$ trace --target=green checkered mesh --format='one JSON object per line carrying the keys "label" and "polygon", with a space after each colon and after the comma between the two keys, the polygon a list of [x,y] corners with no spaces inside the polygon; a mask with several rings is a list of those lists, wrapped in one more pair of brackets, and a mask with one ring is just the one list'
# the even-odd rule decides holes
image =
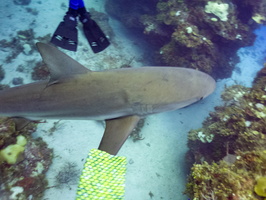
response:
{"label": "green checkered mesh", "polygon": [[90,152],[83,169],[78,188],[77,193],[76,200],[119,200],[124,198],[125,188],[125,183],[126,163],[127,165],[126,157],[118,156],[114,156],[107,153],[103,151],[96,149],[92,149]]}

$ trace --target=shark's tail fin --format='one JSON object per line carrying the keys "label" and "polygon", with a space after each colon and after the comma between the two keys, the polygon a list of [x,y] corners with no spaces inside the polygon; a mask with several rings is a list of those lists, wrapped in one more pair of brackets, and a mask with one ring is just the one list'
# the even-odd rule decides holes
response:
{"label": "shark's tail fin", "polygon": [[76,200],[102,199],[115,200],[120,200],[124,198],[125,186],[125,182],[126,164],[127,162],[125,157],[119,156],[114,156],[102,151],[93,148],[90,152],[85,164],[81,175],[79,185],[77,191],[77,195]]}

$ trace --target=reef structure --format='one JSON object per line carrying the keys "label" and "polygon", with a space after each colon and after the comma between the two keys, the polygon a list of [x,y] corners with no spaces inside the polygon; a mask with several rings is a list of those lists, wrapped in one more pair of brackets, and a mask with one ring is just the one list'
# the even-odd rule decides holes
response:
{"label": "reef structure", "polygon": [[19,130],[15,119],[7,118],[0,118],[0,181],[1,185],[0,189],[1,199],[16,200],[41,199],[42,196],[47,186],[47,182],[45,175],[52,161],[53,155],[52,151],[41,138],[34,139],[29,135],[36,130],[36,126],[32,122],[24,128]]}
{"label": "reef structure", "polygon": [[204,122],[202,128],[195,130],[190,130],[188,138],[188,144],[189,150],[187,158],[192,165],[191,172],[188,180],[186,193],[194,200],[217,199],[215,200],[234,199],[239,199],[260,200],[265,199],[266,195],[265,190],[266,186],[266,109],[266,65],[258,74],[256,79],[254,80],[252,88],[248,88],[238,85],[234,85],[226,88],[222,95],[224,102],[224,106],[216,107],[214,112],[211,112],[209,117]]}
{"label": "reef structure", "polygon": [[151,44],[156,47],[155,60],[159,63],[164,65],[188,67],[201,70],[208,73],[217,78],[230,77],[234,64],[239,61],[236,52],[240,47],[249,46],[254,42],[254,37],[253,31],[257,26],[257,24],[265,24],[266,8],[266,3],[262,0],[246,0],[242,1],[238,0],[211,0],[213,1],[203,0],[194,1],[174,0],[165,1],[163,0],[144,0],[140,1],[120,0],[107,0],[105,6],[108,13],[123,22],[126,26],[142,33],[146,39]]}

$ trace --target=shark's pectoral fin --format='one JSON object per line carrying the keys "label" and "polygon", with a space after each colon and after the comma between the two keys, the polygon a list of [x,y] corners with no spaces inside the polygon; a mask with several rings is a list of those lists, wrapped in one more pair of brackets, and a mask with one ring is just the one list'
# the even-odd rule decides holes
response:
{"label": "shark's pectoral fin", "polygon": [[99,150],[105,151],[110,154],[114,155],[118,154],[117,153],[128,137],[129,135],[137,124],[141,117],[137,116],[127,116],[129,117],[117,118],[119,119],[106,120],[106,126],[104,134],[99,147]]}

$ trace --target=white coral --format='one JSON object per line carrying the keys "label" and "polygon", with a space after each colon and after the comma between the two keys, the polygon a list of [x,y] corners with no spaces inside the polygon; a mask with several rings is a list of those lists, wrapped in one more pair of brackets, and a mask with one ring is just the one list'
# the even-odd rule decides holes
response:
{"label": "white coral", "polygon": [[229,5],[226,3],[210,2],[208,2],[208,3],[205,7],[205,12],[207,13],[211,13],[218,17],[221,21],[226,21],[228,20],[227,15],[228,17],[228,13]]}

